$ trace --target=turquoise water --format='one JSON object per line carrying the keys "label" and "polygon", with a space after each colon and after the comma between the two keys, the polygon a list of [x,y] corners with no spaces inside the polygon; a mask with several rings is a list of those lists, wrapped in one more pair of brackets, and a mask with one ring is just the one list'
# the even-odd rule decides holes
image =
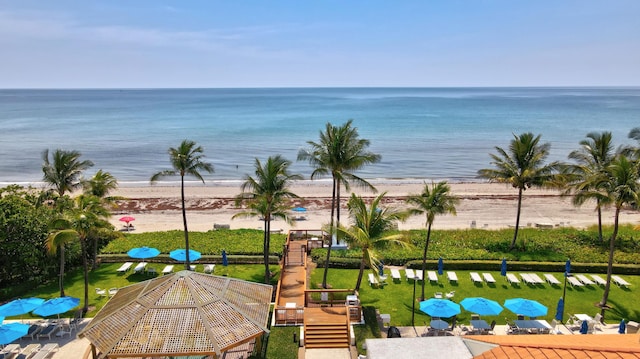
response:
{"label": "turquoise water", "polygon": [[542,140],[551,143],[551,160],[564,160],[587,132],[612,130],[616,144],[628,143],[627,134],[631,128],[640,126],[640,88],[310,88],[306,89],[169,89],[147,90],[0,90],[0,183],[41,181],[42,150],[59,148],[78,150],[96,165],[87,175],[99,169],[111,172],[123,183],[146,183],[152,174],[169,167],[167,149],[188,138],[203,146],[208,160],[214,164],[216,173],[206,176],[207,181],[235,180],[252,171],[254,158],[264,159],[270,155],[281,154],[294,162],[294,170],[308,177],[311,170],[306,163],[295,162],[298,150],[306,146],[306,141],[315,140],[328,121],[339,125],[352,118],[362,137],[371,140],[370,150],[382,155],[382,162],[364,169],[359,175],[368,178],[392,178],[447,179],[455,181],[475,181],[477,169],[491,167],[489,155],[496,146],[506,147],[513,134],[528,131],[542,135]]}

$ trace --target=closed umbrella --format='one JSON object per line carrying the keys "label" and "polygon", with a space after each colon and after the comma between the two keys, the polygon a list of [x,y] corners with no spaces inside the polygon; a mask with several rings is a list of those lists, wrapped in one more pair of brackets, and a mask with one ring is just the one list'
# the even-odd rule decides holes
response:
{"label": "closed umbrella", "polygon": [[564,303],[564,302],[563,298],[560,298],[558,302],[556,310],[555,319],[560,322],[563,322]]}
{"label": "closed umbrella", "polygon": [[437,271],[438,269],[438,274],[441,275],[443,274],[443,270],[444,266],[443,259],[440,257],[438,261],[438,266]]}
{"label": "closed umbrella", "polygon": [[570,274],[571,268],[571,264],[570,259],[567,259],[566,263],[565,264],[565,276],[568,276]]}
{"label": "closed umbrella", "polygon": [[446,318],[451,317],[460,313],[461,312],[460,305],[450,300],[446,299],[440,299],[432,298],[425,301],[420,302],[420,310],[429,315],[433,317],[439,317]]}
{"label": "closed umbrella", "polygon": [[381,261],[378,266],[378,274],[380,277],[384,277],[384,262]]}
{"label": "closed umbrella", "polygon": [[160,253],[159,249],[143,246],[145,247],[134,248],[128,251],[127,253],[130,257],[138,259],[145,259],[154,257],[158,256]]}
{"label": "closed umbrella", "polygon": [[50,299],[46,301],[40,306],[33,311],[34,314],[46,317],[48,316],[57,315],[68,311],[78,306],[81,300],[78,298],[66,296],[67,297],[62,297]]}
{"label": "closed umbrella", "polygon": [[29,324],[15,323],[8,323],[10,324],[0,325],[0,345],[8,344],[22,337],[27,334],[29,328]]}
{"label": "closed umbrella", "polygon": [[547,307],[534,300],[524,299],[522,298],[506,299],[503,306],[516,314],[519,314],[531,317],[546,316],[548,311]]}
{"label": "closed umbrella", "polygon": [[0,306],[0,315],[5,317],[21,315],[30,312],[41,305],[46,300],[39,298],[32,297],[34,298],[29,298],[17,299]]}
{"label": "closed umbrella", "polygon": [[581,325],[580,332],[582,334],[587,334],[588,332],[588,322],[585,320],[583,320]]}
{"label": "closed umbrella", "polygon": [[228,261],[227,254],[225,250],[223,250],[222,253],[222,265],[224,266],[228,266]]}
{"label": "closed umbrella", "polygon": [[625,334],[626,328],[626,324],[625,319],[622,319],[619,325],[618,332],[618,333],[623,334]]}
{"label": "closed umbrella", "polygon": [[501,265],[501,276],[506,276],[507,272],[507,263],[506,259],[503,259]]}
{"label": "closed umbrella", "polygon": [[[175,250],[170,252],[170,257],[175,260],[178,261],[182,261],[182,262],[186,261],[186,255],[187,251],[184,249],[177,249]],[[189,257],[190,261],[195,261],[201,258],[201,253],[197,251],[189,249]]]}
{"label": "closed umbrella", "polygon": [[462,300],[460,303],[467,311],[481,315],[499,315],[503,309],[498,302],[488,299],[481,297],[470,297]]}

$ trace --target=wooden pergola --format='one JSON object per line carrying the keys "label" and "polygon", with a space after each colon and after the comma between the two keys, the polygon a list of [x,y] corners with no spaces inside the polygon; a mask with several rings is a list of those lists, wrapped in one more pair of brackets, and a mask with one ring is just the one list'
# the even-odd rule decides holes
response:
{"label": "wooden pergola", "polygon": [[269,331],[267,327],[273,286],[188,271],[181,271],[122,288],[114,296],[78,335],[81,339],[85,337],[90,341],[94,359],[111,358],[167,357],[205,355],[220,358],[223,353],[230,349],[254,340]]}

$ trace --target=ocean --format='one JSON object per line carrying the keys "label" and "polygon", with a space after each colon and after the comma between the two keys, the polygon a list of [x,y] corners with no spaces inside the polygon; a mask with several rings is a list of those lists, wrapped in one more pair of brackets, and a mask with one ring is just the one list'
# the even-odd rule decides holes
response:
{"label": "ocean", "polygon": [[640,88],[278,88],[274,89],[121,89],[43,90],[0,90],[0,184],[16,183],[23,184],[41,182],[42,150],[64,149],[81,151],[83,159],[90,159],[96,165],[85,174],[89,176],[99,169],[112,173],[122,185],[146,185],[152,174],[170,167],[167,150],[178,145],[184,139],[194,140],[205,149],[206,159],[214,165],[216,173],[204,176],[207,182],[239,181],[245,174],[252,173],[255,157],[263,160],[278,153],[293,162],[292,170],[308,178],[312,170],[307,163],[296,161],[298,150],[307,147],[307,141],[316,141],[327,122],[339,125],[352,118],[362,138],[370,140],[370,150],[382,156],[382,162],[365,168],[357,173],[367,179],[479,181],[476,174],[479,169],[491,167],[490,156],[496,146],[507,147],[514,134],[529,132],[542,135],[542,141],[551,143],[550,160],[566,160],[569,152],[577,148],[587,133],[594,131],[612,131],[616,145],[631,143],[627,136],[630,129],[640,125]]}

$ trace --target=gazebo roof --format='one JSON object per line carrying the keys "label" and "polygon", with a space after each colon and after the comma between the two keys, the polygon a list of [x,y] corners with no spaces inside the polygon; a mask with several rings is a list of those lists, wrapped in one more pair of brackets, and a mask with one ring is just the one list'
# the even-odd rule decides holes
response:
{"label": "gazebo roof", "polygon": [[78,336],[87,338],[101,353],[100,358],[136,357],[145,356],[177,356],[221,354],[227,350],[268,332],[267,325],[273,286],[188,271],[181,271],[125,287],[120,289]]}

